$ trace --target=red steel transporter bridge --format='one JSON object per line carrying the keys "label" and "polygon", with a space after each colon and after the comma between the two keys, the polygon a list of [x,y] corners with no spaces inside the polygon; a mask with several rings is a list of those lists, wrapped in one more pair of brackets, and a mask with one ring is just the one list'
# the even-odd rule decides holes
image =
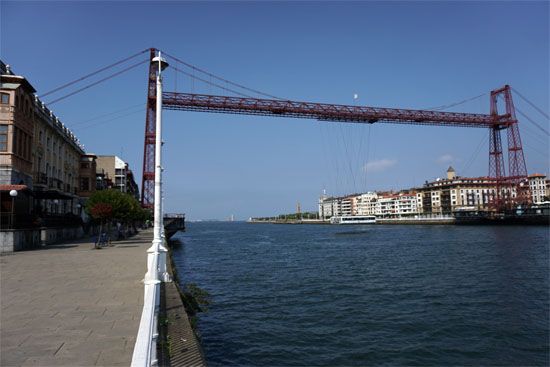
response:
{"label": "red steel transporter bridge", "polygon": [[[303,118],[337,122],[356,123],[383,123],[481,128],[489,129],[490,137],[489,160],[489,178],[495,181],[496,195],[491,198],[491,206],[496,214],[520,206],[530,205],[531,198],[524,155],[512,98],[510,86],[506,86],[492,91],[490,95],[490,114],[479,114],[361,106],[342,105],[294,101],[278,99],[264,99],[168,92],[163,93],[163,109],[266,116]],[[154,202],[154,160],[155,146],[156,80],[157,70],[151,66],[149,70],[145,133],[142,188],[141,202],[144,207],[152,207]],[[508,146],[508,169],[506,172],[502,146],[501,130],[506,130]],[[498,105],[499,96],[504,100],[504,109],[499,112]],[[156,49],[150,49],[151,60],[155,55]]]}

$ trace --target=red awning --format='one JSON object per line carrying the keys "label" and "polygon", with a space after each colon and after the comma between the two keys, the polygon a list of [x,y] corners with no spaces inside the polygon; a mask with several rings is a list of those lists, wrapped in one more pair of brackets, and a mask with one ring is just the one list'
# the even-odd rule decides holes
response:
{"label": "red awning", "polygon": [[25,185],[13,185],[9,184],[11,185],[0,185],[0,191],[9,191],[14,190],[19,191],[26,190],[29,188]]}

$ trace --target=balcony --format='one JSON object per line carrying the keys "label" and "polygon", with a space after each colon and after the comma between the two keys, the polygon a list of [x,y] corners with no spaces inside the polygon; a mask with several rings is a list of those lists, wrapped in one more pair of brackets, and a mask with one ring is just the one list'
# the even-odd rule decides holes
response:
{"label": "balcony", "polygon": [[44,186],[48,185],[48,179],[46,174],[42,172],[38,172],[35,177],[34,185],[44,185]]}
{"label": "balcony", "polygon": [[60,190],[62,191],[64,188],[63,182],[61,180],[54,178],[49,178],[48,181],[48,188]]}

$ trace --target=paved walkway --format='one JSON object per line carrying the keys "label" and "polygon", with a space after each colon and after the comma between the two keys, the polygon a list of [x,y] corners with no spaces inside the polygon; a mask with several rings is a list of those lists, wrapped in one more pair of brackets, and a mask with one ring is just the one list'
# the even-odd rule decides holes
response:
{"label": "paved walkway", "polygon": [[151,245],[152,231],[146,230],[128,240],[114,243],[115,247],[107,247],[100,250],[93,250],[90,241],[52,246],[39,250],[18,252],[0,257],[0,366],[57,366],[130,365],[134,345],[143,306],[143,277],[146,271],[146,249]]}

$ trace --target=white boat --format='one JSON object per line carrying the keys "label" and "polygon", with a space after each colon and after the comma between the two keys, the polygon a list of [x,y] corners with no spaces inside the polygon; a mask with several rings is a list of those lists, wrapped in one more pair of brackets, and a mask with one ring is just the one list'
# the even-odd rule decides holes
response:
{"label": "white boat", "polygon": [[376,222],[376,217],[374,216],[334,216],[330,218],[330,223],[333,224],[345,225],[352,224],[375,224]]}

